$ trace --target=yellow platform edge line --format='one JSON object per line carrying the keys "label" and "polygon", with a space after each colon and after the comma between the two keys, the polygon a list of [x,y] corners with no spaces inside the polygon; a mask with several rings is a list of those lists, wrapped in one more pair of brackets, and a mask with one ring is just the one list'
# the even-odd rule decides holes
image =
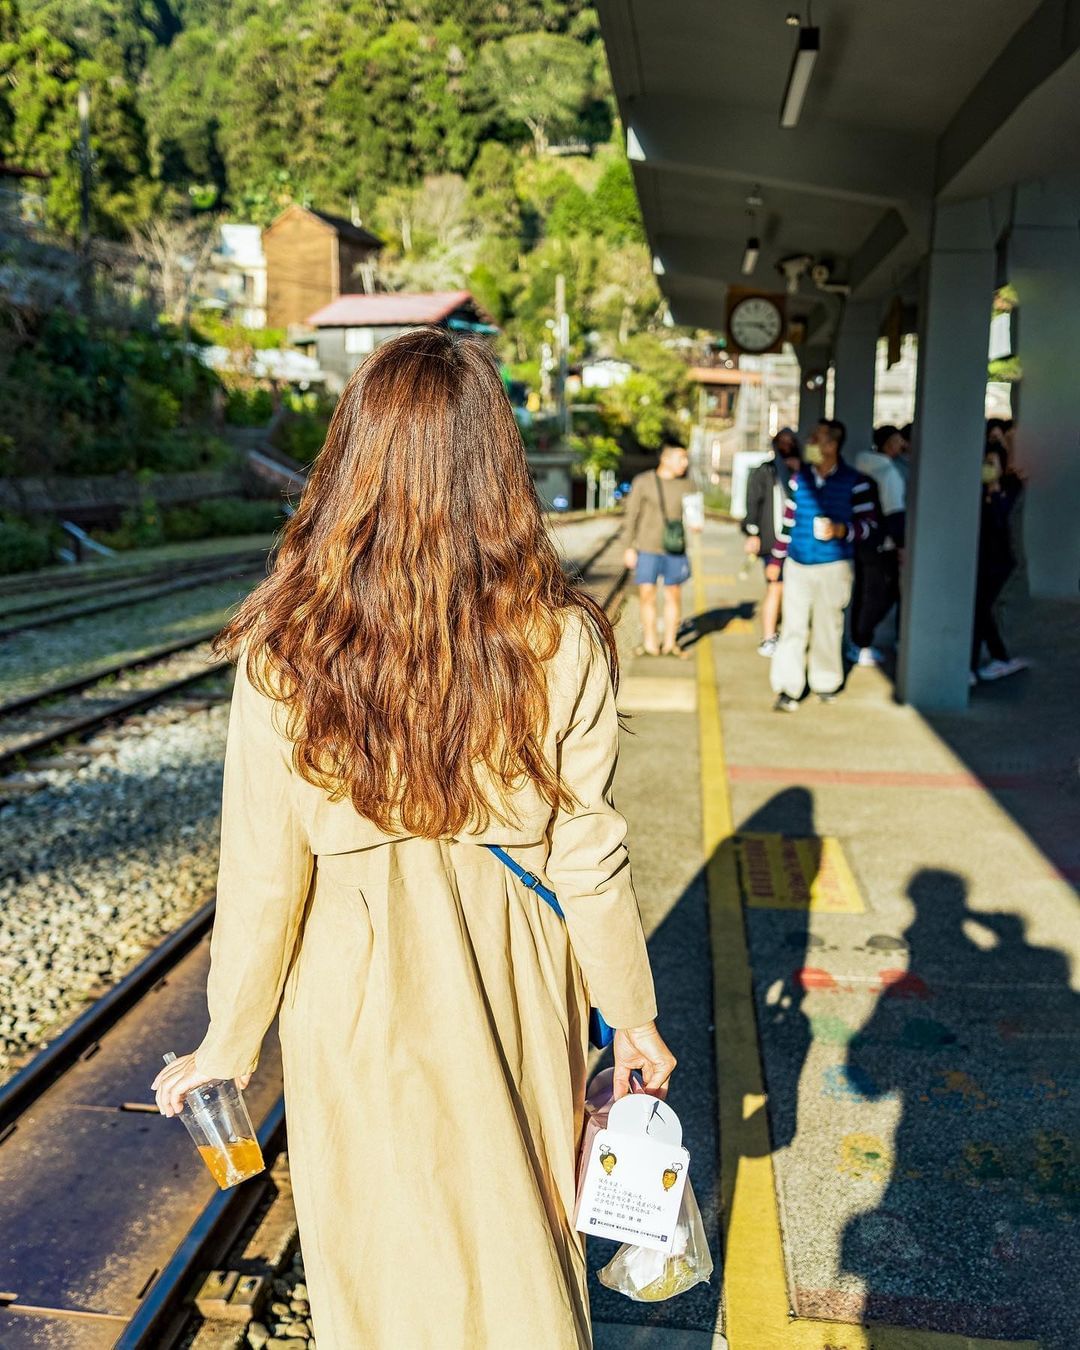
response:
{"label": "yellow platform edge line", "polygon": [[[723,1246],[720,1262],[726,1334],[730,1350],[1040,1350],[1037,1341],[999,1341],[895,1327],[866,1327],[791,1317],[752,989],[752,981],[733,838],[734,823],[727,776],[712,636],[705,636],[696,643],[702,818],[713,976],[716,1069],[718,1082]],[[708,606],[699,555],[694,557],[694,606],[699,614]]]}

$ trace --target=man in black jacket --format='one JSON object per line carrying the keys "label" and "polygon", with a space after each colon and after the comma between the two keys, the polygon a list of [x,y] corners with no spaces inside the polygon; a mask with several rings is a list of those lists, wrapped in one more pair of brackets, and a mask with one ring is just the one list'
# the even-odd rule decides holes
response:
{"label": "man in black jacket", "polygon": [[760,557],[765,565],[766,594],[762,607],[763,638],[758,648],[759,655],[771,657],[776,649],[782,598],[781,564],[772,559],[773,548],[782,530],[785,500],[790,493],[790,481],[801,465],[800,447],[795,431],[783,427],[772,440],[773,455],[754,468],[748,480],[745,517],[742,524],[746,554]]}

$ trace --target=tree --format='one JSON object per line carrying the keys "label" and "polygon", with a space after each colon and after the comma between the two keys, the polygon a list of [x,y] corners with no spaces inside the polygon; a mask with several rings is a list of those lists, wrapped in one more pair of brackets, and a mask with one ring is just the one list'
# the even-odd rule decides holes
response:
{"label": "tree", "polygon": [[624,154],[620,152],[610,157],[592,195],[594,218],[605,237],[613,244],[635,243],[645,244],[645,234],[630,165]]}
{"label": "tree", "polygon": [[484,81],[507,118],[524,123],[532,134],[535,153],[539,156],[546,152],[550,129],[570,122],[581,107],[588,93],[590,76],[590,58],[586,49],[572,38],[546,33],[527,33],[509,37],[481,48],[480,63]]}
{"label": "tree", "polygon": [[592,311],[597,327],[614,333],[619,346],[626,345],[635,329],[648,323],[658,310],[661,298],[651,267],[651,257],[645,245],[627,243],[615,248],[602,250],[598,264],[595,289],[592,299]]}
{"label": "tree", "polygon": [[388,246],[380,259],[380,275],[392,289],[441,290],[463,287],[477,256],[480,244],[478,223],[470,207],[469,192],[465,180],[458,175],[431,175],[415,188],[393,188],[381,198],[375,212],[375,223]]}
{"label": "tree", "polygon": [[86,85],[91,95],[91,145],[94,179],[91,228],[116,237],[148,212],[157,191],[150,178],[144,129],[133,91],[121,77],[115,77],[94,61],[78,60],[71,48],[40,26],[20,29],[8,10],[7,40],[0,42],[0,70],[4,71],[6,134],[0,150],[18,164],[49,173],[45,211],[50,224],[72,236],[77,232],[79,217],[79,168],[76,157],[79,134],[77,106],[79,86]]}
{"label": "tree", "polygon": [[190,314],[192,300],[208,267],[218,230],[218,220],[207,215],[182,218],[154,218],[132,234],[132,244],[140,258],[151,267],[161,299],[163,317],[176,324],[185,323]]}
{"label": "tree", "polygon": [[670,421],[664,405],[664,392],[657,380],[646,374],[634,372],[623,383],[602,390],[598,402],[605,419],[614,427],[628,431],[640,445],[650,449],[660,448]]}
{"label": "tree", "polygon": [[489,235],[516,241],[520,238],[522,227],[521,204],[518,197],[515,180],[517,165],[516,155],[506,146],[496,141],[488,141],[482,145],[470,171],[468,180],[472,209],[480,225]]}
{"label": "tree", "polygon": [[442,22],[432,33],[413,22],[397,21],[349,49],[327,93],[326,124],[318,131],[324,143],[329,128],[335,164],[334,187],[339,201],[354,196],[369,206],[378,188],[414,182],[426,175],[467,170],[476,151],[481,126],[468,77],[473,50],[465,31],[455,22]]}

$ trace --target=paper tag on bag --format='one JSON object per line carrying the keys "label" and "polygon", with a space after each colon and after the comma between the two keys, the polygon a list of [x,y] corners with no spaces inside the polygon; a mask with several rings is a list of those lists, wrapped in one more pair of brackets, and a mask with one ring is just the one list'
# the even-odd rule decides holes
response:
{"label": "paper tag on bag", "polygon": [[681,1145],[681,1123],[668,1105],[648,1095],[624,1096],[610,1108],[607,1128],[595,1136],[581,1187],[575,1220],[576,1230],[659,1251],[671,1251],[689,1168],[689,1154]]}

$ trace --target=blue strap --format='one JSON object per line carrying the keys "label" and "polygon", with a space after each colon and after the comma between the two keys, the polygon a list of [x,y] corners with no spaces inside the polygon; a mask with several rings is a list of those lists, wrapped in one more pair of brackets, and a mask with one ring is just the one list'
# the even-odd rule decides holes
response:
{"label": "blue strap", "polygon": [[522,867],[504,850],[498,846],[488,845],[486,847],[509,869],[526,888],[532,890],[553,909],[560,918],[566,918],[554,892],[544,886],[536,876]]}
{"label": "blue strap", "polygon": [[[559,917],[565,920],[565,915],[554,892],[544,886],[534,874],[527,871],[504,850],[498,846],[486,845],[489,851],[511,871],[524,887],[533,891],[552,908]],[[614,1030],[603,1017],[598,1008],[593,1007],[590,1011],[589,1031],[592,1044],[599,1049],[606,1049],[614,1039]]]}

